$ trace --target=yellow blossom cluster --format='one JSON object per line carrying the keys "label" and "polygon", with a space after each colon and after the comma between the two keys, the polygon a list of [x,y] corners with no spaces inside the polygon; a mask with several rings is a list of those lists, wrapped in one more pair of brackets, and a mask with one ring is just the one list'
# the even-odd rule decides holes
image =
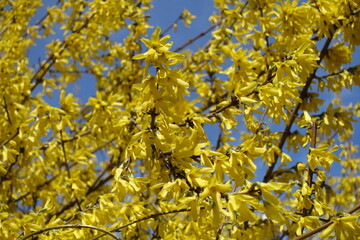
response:
{"label": "yellow blossom cluster", "polygon": [[[360,239],[360,193],[360,159],[354,137],[355,123],[360,116],[360,103],[342,104],[341,93],[360,86],[360,66],[354,55],[360,41],[360,0],[241,0],[213,0],[214,10],[205,29],[174,50],[171,40],[176,41],[178,21],[182,21],[188,29],[196,19],[187,9],[180,9],[178,18],[164,30],[149,23],[151,8],[158,2],[149,0],[59,0],[54,3],[37,0],[5,0],[0,2],[0,239],[297,239],[304,239],[315,236],[322,238]],[[70,89],[74,84],[95,80],[94,95],[86,99]],[[47,53],[38,61],[28,53],[35,50]],[[199,37],[207,40],[205,45],[197,48],[190,47]],[[331,100],[327,91],[334,93]]]}

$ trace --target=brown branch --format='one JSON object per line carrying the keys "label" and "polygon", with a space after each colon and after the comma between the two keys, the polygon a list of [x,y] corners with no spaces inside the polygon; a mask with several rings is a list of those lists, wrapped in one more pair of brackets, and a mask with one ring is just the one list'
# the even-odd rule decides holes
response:
{"label": "brown branch", "polygon": [[[40,24],[42,24],[46,18],[50,15],[48,10],[46,13],[46,14],[35,23],[34,26],[40,26]],[[59,5],[59,4],[63,1],[59,0],[55,3],[55,6]],[[27,38],[29,34],[30,33],[25,33],[23,36],[23,38]],[[43,25],[36,31],[38,31],[44,28],[44,25]]]}
{"label": "brown branch", "polygon": [[[318,69],[324,57],[327,55],[330,44],[336,32],[339,27],[337,25],[333,25],[334,30],[331,35],[332,36],[328,37],[320,53],[319,59],[317,62],[318,67],[317,67],[307,80],[305,85],[300,94],[300,98],[302,101],[297,103],[297,104],[291,114],[290,119],[284,130],[279,143],[279,149],[282,150],[288,136],[289,136],[292,125],[297,117],[300,108],[307,95],[308,91],[309,88],[313,80],[313,79],[317,78],[316,76],[316,72]],[[272,177],[273,172],[279,156],[275,153],[275,159],[274,161],[268,169],[264,177],[263,181],[266,182],[270,181]],[[358,9],[351,13],[349,14],[351,15],[356,15],[360,13],[360,9]],[[315,39],[318,40],[320,39]]]}
{"label": "brown branch", "polygon": [[7,169],[5,175],[1,176],[0,179],[0,184],[4,181],[9,179],[8,176],[11,172],[12,168],[17,164],[18,164],[19,156],[21,153],[22,155],[24,151],[24,148],[20,148],[22,149],[20,153],[20,154],[17,155],[16,156],[15,161],[12,163],[10,165]]}
{"label": "brown branch", "polygon": [[261,117],[260,121],[259,121],[257,129],[256,128],[255,133],[256,135],[259,131],[261,127],[261,125],[262,125],[266,115],[267,115],[267,113],[269,109],[269,107],[267,107]]}
{"label": "brown branch", "polygon": [[[85,196],[87,196],[97,190],[106,183],[113,178],[113,174],[110,174],[105,177],[104,178],[105,173],[109,170],[114,166],[117,166],[117,164],[113,165],[115,164],[110,160],[107,166],[103,169],[99,175],[92,184],[93,185],[89,186],[85,194]],[[74,199],[70,201],[55,213],[48,216],[46,222],[49,222],[52,217],[54,216],[58,216],[65,212],[67,210],[71,208],[76,204],[80,205],[84,200],[82,199],[77,201],[77,199]],[[109,140],[111,141],[106,142],[106,144],[113,141],[115,139]],[[76,140],[76,137],[71,138]]]}
{"label": "brown branch", "polygon": [[[150,205],[158,212],[156,213],[161,213],[161,209],[155,204],[156,203],[150,202]],[[167,222],[169,222],[169,218],[165,215],[162,215],[163,219]]]}
{"label": "brown branch", "polygon": [[109,140],[108,140],[99,146],[92,150],[91,151],[92,154],[96,153],[98,151],[107,145],[111,143],[116,140],[116,136],[115,138],[113,138]]}
{"label": "brown branch", "polygon": [[[281,151],[283,147],[284,146],[287,139],[290,134],[290,130],[294,122],[298,115],[298,112],[301,106],[303,101],[305,101],[309,89],[312,82],[315,77],[316,72],[319,67],[321,62],[326,55],[328,51],[328,49],[332,40],[332,37],[329,37],[325,43],[322,49],[318,60],[317,63],[318,66],[314,71],[308,78],[305,85],[300,94],[300,97],[301,101],[297,103],[295,107],[291,113],[289,122],[286,125],[281,137],[278,147]],[[279,157],[279,155],[275,153],[274,161],[269,168],[268,168],[263,180],[264,182],[268,182],[271,180],[275,166]]]}
{"label": "brown branch", "polygon": [[[52,53],[37,71],[33,76],[30,81],[31,83],[35,81],[34,85],[31,87],[30,92],[33,92],[36,87],[44,81],[44,77],[45,75],[53,65],[54,64],[56,59],[54,53]],[[90,17],[86,19],[83,25],[73,33],[79,33],[82,29],[86,28],[90,21],[95,15],[95,13],[93,13]],[[59,55],[60,55],[64,52],[68,45],[64,40],[63,40],[60,45],[61,50],[59,51]],[[22,102],[23,105],[30,96],[30,94],[25,96]]]}
{"label": "brown branch", "polygon": [[43,233],[46,232],[57,229],[76,228],[80,228],[78,229],[85,228],[96,230],[104,233],[103,236],[108,235],[117,240],[121,239],[119,238],[114,234],[107,230],[94,226],[90,225],[76,224],[71,224],[69,225],[61,225],[50,227],[44,228],[35,232],[32,233],[22,238],[17,238],[20,240],[25,240],[27,239]]}
{"label": "brown branch", "polygon": [[[209,113],[204,117],[206,117],[210,119],[214,117],[218,114],[230,107],[234,106],[238,107],[239,105],[239,100],[237,97],[233,96],[231,98],[231,102],[228,104]],[[191,120],[187,119],[185,122],[181,123],[173,123],[175,124],[179,126],[179,127],[183,127],[191,124]],[[253,91],[246,95],[246,97],[247,97],[253,94],[257,93],[257,90],[253,90]],[[260,85],[262,86],[268,83],[267,81],[263,83]],[[227,93],[226,92],[223,96],[227,95]],[[207,107],[206,108],[210,107],[210,105]]]}
{"label": "brown branch", "polygon": [[[78,203],[75,198],[65,205],[58,211],[56,213],[52,214],[49,215],[46,221],[47,224],[53,216],[58,216],[65,212],[67,210],[74,206],[76,204],[81,204],[84,200],[82,199],[78,200]],[[100,182],[99,180],[97,185],[93,185],[89,187],[85,195],[88,196],[88,195],[96,190],[103,185],[113,177],[113,175],[110,175],[105,178],[102,180]]]}
{"label": "brown branch", "polygon": [[[100,178],[104,175],[105,171],[103,171],[88,189],[86,193],[85,194],[86,197],[98,189],[111,179],[113,176],[114,175],[110,174],[106,177],[103,179]],[[53,216],[58,216],[62,214],[64,212],[72,207],[76,204],[81,204],[84,200],[82,199],[77,203],[76,199],[73,199],[65,205],[59,210],[55,213],[48,216],[46,222],[48,223]],[[110,167],[106,167],[105,169],[110,169]],[[112,165],[111,161],[108,165]]]}
{"label": "brown branch", "polygon": [[171,28],[174,28],[172,27],[183,18],[182,13],[181,13],[174,22],[169,25],[160,35],[160,38],[162,38],[167,32],[171,30]]}
{"label": "brown branch", "polygon": [[[314,121],[312,122],[311,131],[311,148],[315,148],[316,146],[317,130],[317,125],[316,121]],[[313,183],[313,170],[312,170],[309,165],[308,169],[309,173],[308,176],[308,184],[310,189]]]}
{"label": "brown branch", "polygon": [[[316,147],[317,129],[317,125],[316,120],[312,122],[311,127],[311,148],[315,148]],[[309,164],[308,169],[308,175],[307,184],[311,189],[313,182],[313,175],[314,173]],[[313,206],[311,206],[311,207],[308,211],[304,206],[302,215],[303,217],[309,215],[310,215],[313,208]]]}
{"label": "brown branch", "polygon": [[219,149],[220,147],[222,142],[221,138],[223,137],[223,129],[219,128],[219,132],[216,145],[215,149]]}
{"label": "brown branch", "polygon": [[351,72],[349,73],[354,74],[356,70],[357,70],[360,65],[360,64],[354,66],[344,69],[343,69],[335,73],[333,73],[321,76],[315,76],[315,78],[320,80],[324,78],[325,79],[331,77],[337,76],[345,72],[346,71]]}
{"label": "brown branch", "polygon": [[[64,157],[65,165],[67,173],[68,178],[71,179],[71,175],[70,168],[68,161],[66,152],[65,147],[65,145],[63,139],[63,132],[61,128],[59,132],[60,132],[61,141],[61,145]],[[82,211],[81,204],[81,203],[76,196],[74,198],[77,204],[80,211]]]}
{"label": "brown branch", "polygon": [[[43,183],[37,186],[36,189],[37,191],[41,189],[43,187],[49,184],[59,176],[60,175],[56,175],[51,178],[47,180]],[[11,202],[16,202],[20,201],[24,198],[31,194],[33,192],[29,192],[27,193],[23,195],[22,195],[16,199],[15,199]]]}
{"label": "brown branch", "polygon": [[202,37],[208,33],[216,27],[217,27],[219,23],[216,24],[211,26],[207,29],[196,36],[192,38],[191,38],[185,43],[179,47],[174,50],[174,52],[178,52],[180,51],[198,39]]}
{"label": "brown branch", "polygon": [[[246,1],[242,7],[239,12],[239,15],[242,15],[244,11],[248,4],[248,1]],[[211,41],[215,39],[213,36],[206,44],[202,49],[208,49],[210,47],[211,43]],[[229,26],[229,28],[233,28],[234,24],[235,24],[239,21],[236,19],[234,19],[232,23]],[[216,48],[219,47],[222,41],[220,41],[216,44]],[[220,26],[221,25],[221,21],[217,23],[217,26]]]}
{"label": "brown branch", "polygon": [[[264,32],[267,49],[271,48],[270,47],[269,38],[268,34],[266,34],[267,29],[266,28],[264,25],[264,30],[265,30]],[[262,18],[264,17],[263,9],[259,6],[260,13]],[[268,65],[267,66],[268,68]]]}
{"label": "brown branch", "polygon": [[138,124],[134,118],[130,117],[129,119],[136,127],[139,131],[142,131],[142,127]]}
{"label": "brown branch", "polygon": [[[207,103],[206,101],[206,105],[204,104],[205,105],[201,107],[199,111],[196,112],[201,113],[203,112],[214,105],[219,103],[219,100],[217,99],[214,101],[211,100],[211,97]],[[220,100],[223,100],[228,94],[228,92],[225,92],[224,94],[220,96]]]}
{"label": "brown branch", "polygon": [[[112,230],[110,231],[113,232],[118,232],[122,229],[134,224],[150,219],[165,215],[171,214],[173,213],[177,213],[190,211],[190,209],[182,209],[178,210],[175,210],[164,212],[152,214],[150,215],[137,220],[135,220],[131,222],[119,227]],[[106,235],[104,234],[102,234],[98,236],[91,239],[91,240],[95,240],[100,238]]]}
{"label": "brown branch", "polygon": [[[263,86],[267,84],[272,82],[272,80],[275,76],[274,71],[271,70],[267,72],[266,80],[259,86]],[[204,112],[206,110],[216,104],[219,104],[219,100],[215,99],[217,100],[214,102],[210,100],[211,101],[206,102],[206,105],[202,106],[199,112],[200,113]],[[249,93],[245,96],[247,97],[251,96],[253,94],[258,93],[258,90],[254,89]],[[257,80],[259,80],[259,78],[265,74],[265,71],[261,71],[257,77]],[[224,99],[228,94],[229,96],[229,92],[225,92],[224,94],[220,96],[220,99]]]}
{"label": "brown branch", "polygon": [[[74,141],[78,139],[91,133],[92,129],[90,129],[86,131],[78,134],[76,134],[72,137],[68,138],[70,139],[65,139],[60,142],[62,143],[66,143]],[[108,144],[114,141],[117,138],[113,138],[105,142],[101,145],[91,151],[91,153],[94,153]],[[38,148],[44,150],[48,148],[49,147],[48,143],[45,143],[42,147]],[[50,141],[51,140],[47,140],[46,142]]]}
{"label": "brown branch", "polygon": [[70,142],[75,140],[83,136],[85,136],[91,133],[92,129],[88,129],[88,130],[82,133],[75,135],[72,137],[68,139],[63,140],[64,143]]}
{"label": "brown branch", "polygon": [[225,222],[221,222],[221,223],[217,232],[215,240],[219,240],[221,236],[222,231],[224,227],[226,224]]}
{"label": "brown branch", "polygon": [[[305,239],[325,229],[330,226],[333,222],[334,221],[328,220],[328,222],[327,222],[321,226],[306,233],[301,235],[301,236],[294,238],[294,240],[300,240]],[[360,204],[358,204],[347,212],[349,214],[351,214],[355,212],[360,209]]]}
{"label": "brown branch", "polygon": [[7,104],[5,96],[3,96],[4,104],[5,111],[8,118],[8,120],[10,124],[11,126],[12,124],[12,123],[9,111],[8,110]]}
{"label": "brown branch", "polygon": [[[110,163],[104,168],[96,179],[93,183],[91,187],[89,187],[86,193],[86,195],[90,194],[90,193],[95,190],[92,189],[96,189],[98,184],[100,184],[102,180],[103,181],[105,180],[105,182],[109,180],[106,180],[108,178],[111,176],[112,178],[112,175],[110,175],[103,179],[102,178],[108,170],[109,171],[113,166],[110,159]],[[128,159],[130,160],[129,157]],[[125,159],[124,161],[126,161]]]}
{"label": "brown branch", "polygon": [[65,151],[65,146],[63,138],[63,132],[62,130],[58,131],[60,132],[61,147],[62,147],[63,154],[65,165],[67,172],[68,179],[69,178],[71,178],[70,170],[67,158],[66,149]]}
{"label": "brown branch", "polygon": [[239,105],[239,101],[236,97],[232,97],[231,102],[228,104],[220,108],[213,111],[206,115],[206,117],[210,119],[214,117],[218,114],[229,108],[233,106],[237,106]]}
{"label": "brown branch", "polygon": [[[15,162],[11,163],[7,170],[6,171],[5,175],[0,177],[0,184],[5,180],[7,179],[8,174],[10,174],[12,167],[16,165],[18,160],[19,154],[17,155],[16,156]],[[2,148],[19,134],[19,128],[17,128],[17,132],[11,137],[3,142],[4,143],[0,144],[0,149],[2,149]],[[20,150],[20,154],[23,153],[24,150],[25,149],[21,147]]]}
{"label": "brown branch", "polygon": [[0,144],[0,149],[4,148],[3,147],[17,136],[18,136],[19,132],[19,128],[18,126],[16,133],[8,139],[4,141],[4,142]]}

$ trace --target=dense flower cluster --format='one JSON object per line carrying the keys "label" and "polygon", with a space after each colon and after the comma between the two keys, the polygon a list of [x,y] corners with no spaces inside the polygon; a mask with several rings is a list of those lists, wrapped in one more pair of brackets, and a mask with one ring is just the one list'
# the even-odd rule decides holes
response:
{"label": "dense flower cluster", "polygon": [[[360,104],[343,106],[339,97],[342,91],[360,85],[360,66],[353,63],[352,55],[360,41],[360,0],[354,0],[285,0],[214,0],[215,12],[209,18],[209,28],[177,49],[172,49],[170,37],[148,23],[151,0],[60,0],[48,7],[44,16],[34,21],[37,10],[47,3],[39,0],[6,0],[0,3],[0,239],[76,239],[259,239],[303,239],[318,233],[320,238],[357,239],[360,235],[360,201],[359,179],[360,159],[357,155],[357,146],[352,143],[353,124],[360,116]],[[68,89],[71,85],[91,78],[96,79],[96,94],[83,103]],[[46,42],[47,57],[35,64],[28,52],[40,39]],[[195,51],[181,51],[199,37],[208,37],[207,32],[211,32],[208,43]],[[180,20],[189,28],[195,16],[185,9],[174,24],[169,23],[175,30]],[[207,127],[219,125],[218,141],[210,141]],[[335,163],[341,168],[341,178],[331,176],[329,168]],[[59,93],[58,105],[50,104],[48,98]],[[233,139],[232,132],[243,129],[240,139]],[[327,90],[334,93],[334,99],[324,101]],[[264,174],[259,176],[258,167],[265,167]],[[301,154],[301,150],[308,151],[307,157]]]}

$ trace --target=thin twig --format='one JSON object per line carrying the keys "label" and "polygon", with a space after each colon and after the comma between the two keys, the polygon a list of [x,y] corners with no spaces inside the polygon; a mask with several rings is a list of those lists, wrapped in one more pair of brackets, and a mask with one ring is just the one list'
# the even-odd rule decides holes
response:
{"label": "thin twig", "polygon": [[217,232],[216,237],[216,238],[214,239],[219,240],[223,229],[225,225],[225,222],[221,222],[221,223]]}
{"label": "thin twig", "polygon": [[95,226],[90,225],[76,224],[71,224],[69,225],[61,225],[50,227],[44,228],[35,232],[32,233],[22,238],[19,239],[21,240],[25,240],[32,237],[43,233],[49,231],[57,229],[76,228],[86,228],[96,230],[104,233],[103,236],[108,235],[117,240],[121,239],[116,236],[116,235],[109,231]]}
{"label": "thin twig", "polygon": [[223,129],[219,128],[219,132],[216,145],[215,149],[219,149],[221,145],[222,141],[221,138],[222,140],[223,133]]}
{"label": "thin twig", "polygon": [[255,133],[256,135],[259,131],[261,127],[261,125],[262,125],[266,115],[267,115],[267,113],[269,109],[269,107],[267,107],[261,117],[260,121],[259,121],[257,129],[256,128]]}
{"label": "thin twig", "polygon": [[[34,26],[40,26],[40,24],[44,22],[46,18],[50,15],[48,10],[45,15],[36,22]],[[23,36],[23,38],[27,38],[29,34],[30,33],[25,33]],[[58,4],[62,2],[61,0],[58,0],[54,6],[60,5]],[[38,31],[44,28],[43,24],[37,31]]]}
{"label": "thin twig", "polygon": [[64,139],[63,142],[65,143],[73,141],[83,136],[85,136],[91,133],[92,129],[91,128],[86,131],[78,134],[77,134],[72,137],[68,139]]}
{"label": "thin twig", "polygon": [[61,147],[62,147],[63,154],[65,165],[67,171],[67,175],[70,180],[71,177],[70,170],[67,158],[66,149],[65,151],[65,146],[63,138],[63,133],[62,129],[58,132],[60,132]]}
{"label": "thin twig", "polygon": [[[311,148],[315,148],[316,146],[317,130],[317,125],[316,121],[314,121],[312,122],[311,131]],[[312,183],[313,185],[313,180],[312,180],[314,171],[310,168],[310,165],[308,169],[309,171],[308,180],[308,184],[311,189]]]}
{"label": "thin twig", "polygon": [[138,130],[142,131],[142,127],[138,124],[134,118],[130,117],[129,120],[135,125]]}
{"label": "thin twig", "polygon": [[[35,81],[34,85],[31,87],[30,92],[33,92],[35,88],[39,85],[44,81],[44,77],[45,75],[54,64],[56,59],[54,53],[52,53],[46,60],[33,76],[31,79],[31,83]],[[79,33],[82,29],[86,28],[90,21],[95,15],[97,13],[93,13],[89,18],[85,19],[85,21],[83,25],[73,33]],[[68,45],[64,40],[60,43],[60,48],[59,55],[60,55],[64,52]],[[30,94],[25,96],[22,102],[23,105],[30,96]]]}
{"label": "thin twig", "polygon": [[[51,178],[47,180],[43,183],[39,185],[36,187],[36,191],[38,191],[43,187],[49,184],[59,176],[60,175],[56,175]],[[10,202],[17,202],[21,200],[31,194],[33,192],[29,192],[27,193],[23,195],[22,195],[16,199],[15,199],[12,201]]]}
{"label": "thin twig", "polygon": [[[150,205],[158,212],[156,213],[161,213],[161,211],[157,205],[155,203],[151,202],[150,201]],[[165,215],[162,215],[162,216],[166,222],[169,222],[169,218]]]}
{"label": "thin twig", "polygon": [[[326,55],[328,51],[328,49],[332,40],[332,37],[329,37],[325,43],[321,51],[317,65],[318,66],[314,71],[308,78],[305,85],[300,94],[300,98],[302,101],[297,103],[295,107],[291,113],[289,122],[286,125],[281,137],[278,148],[282,151],[283,146],[284,146],[287,139],[290,134],[290,130],[294,122],[298,115],[298,112],[301,106],[303,101],[306,99],[308,91],[317,71],[319,67],[321,62]],[[279,156],[276,152],[273,160],[275,161],[271,164],[266,173],[263,180],[265,182],[269,182],[272,177],[275,166],[278,160]]]}
{"label": "thin twig", "polygon": [[[85,196],[88,196],[102,186],[111,179],[113,178],[113,175],[111,174],[110,174],[104,178],[100,180],[99,176],[95,181],[94,181],[92,185],[88,187],[88,189],[85,194]],[[61,214],[72,207],[76,204],[81,204],[84,200],[82,199],[77,203],[76,199],[73,199],[65,205],[59,210],[55,213],[48,216],[46,222],[49,222],[52,217],[61,215]],[[111,164],[110,162],[109,164]]]}
{"label": "thin twig", "polygon": [[174,52],[178,52],[180,51],[198,39],[202,37],[211,31],[219,25],[216,24],[211,26],[210,27],[196,36],[192,38],[191,38],[185,43],[174,50]]}
{"label": "thin twig", "polygon": [[[190,209],[182,209],[178,210],[174,210],[166,212],[156,213],[131,222],[121,226],[110,231],[113,232],[118,232],[122,229],[134,224],[150,219],[165,215],[171,214],[174,213],[178,213],[183,212],[190,211]],[[91,240],[95,240],[100,238],[106,235],[104,234],[102,234],[98,236],[91,239]]]}
{"label": "thin twig", "polygon": [[239,100],[237,98],[233,97],[230,103],[220,108],[215,110],[215,111],[211,112],[205,116],[210,119],[214,117],[218,114],[229,108],[233,106],[238,106],[239,102]]}
{"label": "thin twig", "polygon": [[0,144],[0,149],[4,148],[3,147],[17,136],[18,136],[19,132],[19,128],[18,126],[16,133],[8,139],[4,141],[4,142]]}
{"label": "thin twig", "polygon": [[169,25],[160,35],[160,38],[162,38],[167,32],[171,30],[171,27],[172,29],[174,25],[178,23],[177,22],[181,20],[182,18],[182,13],[181,13],[174,22]]}
{"label": "thin twig", "polygon": [[[333,222],[334,221],[329,220],[328,222],[321,226],[306,233],[301,235],[301,236],[294,238],[294,240],[300,240],[305,239],[312,236],[313,235],[325,229],[330,226]],[[360,204],[358,204],[347,212],[348,214],[352,214],[353,213],[360,209]]]}
{"label": "thin twig", "polygon": [[[61,144],[64,157],[65,165],[67,173],[68,178],[71,179],[71,174],[69,165],[66,152],[65,147],[65,145],[63,139],[63,132],[61,128],[60,130]],[[74,197],[80,211],[82,211],[81,204],[81,203],[76,196]]]}
{"label": "thin twig", "polygon": [[[300,98],[302,101],[297,103],[297,104],[291,114],[290,119],[283,132],[279,145],[279,149],[282,150],[287,138],[290,134],[290,130],[296,118],[297,118],[298,112],[301,106],[303,101],[307,98],[308,90],[313,80],[313,79],[317,78],[316,76],[316,72],[319,68],[320,64],[325,56],[327,55],[330,44],[336,32],[339,27],[337,25],[333,25],[334,30],[331,35],[332,36],[328,37],[320,53],[319,59],[317,62],[317,66],[318,66],[314,71],[308,78],[305,85],[300,94]],[[263,181],[266,182],[270,181],[272,177],[273,172],[279,156],[275,152],[275,159],[274,161],[268,169],[264,177]],[[360,13],[360,9],[357,9],[357,10],[349,14],[352,15],[356,15]]]}
{"label": "thin twig", "polygon": [[5,96],[3,96],[4,104],[5,111],[8,118],[8,120],[10,124],[11,126],[12,124],[12,123],[9,111],[8,112],[8,108]]}
{"label": "thin twig", "polygon": [[[311,127],[311,148],[315,148],[316,147],[317,129],[317,125],[316,120],[312,122]],[[309,163],[308,170],[308,174],[307,185],[311,188],[313,184],[313,176],[314,172]],[[309,210],[304,207],[303,210],[302,216],[304,217],[305,216],[310,215],[313,208],[313,205]]]}

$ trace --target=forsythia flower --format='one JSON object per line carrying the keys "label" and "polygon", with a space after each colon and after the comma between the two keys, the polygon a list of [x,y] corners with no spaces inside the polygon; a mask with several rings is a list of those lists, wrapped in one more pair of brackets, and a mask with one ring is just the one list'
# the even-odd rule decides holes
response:
{"label": "forsythia flower", "polygon": [[169,51],[172,46],[172,42],[166,43],[171,37],[168,35],[160,39],[160,34],[161,30],[158,26],[152,35],[151,39],[147,39],[143,38],[141,40],[149,49],[147,52],[140,54],[134,56],[133,59],[145,59],[145,69],[149,68],[150,64],[153,64],[155,67],[164,68],[164,66],[168,66],[173,65],[179,63],[183,59],[183,55],[173,52]]}

